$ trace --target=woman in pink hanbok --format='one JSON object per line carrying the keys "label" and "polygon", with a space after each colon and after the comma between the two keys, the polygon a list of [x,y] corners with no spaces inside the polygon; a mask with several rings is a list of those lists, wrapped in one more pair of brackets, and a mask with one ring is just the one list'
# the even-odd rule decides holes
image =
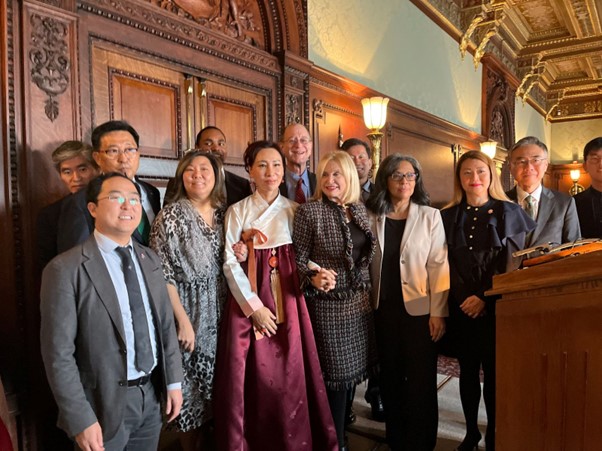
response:
{"label": "woman in pink hanbok", "polygon": [[226,216],[225,258],[224,269],[230,292],[222,321],[218,343],[215,383],[214,412],[217,450],[264,451],[337,450],[337,439],[322,376],[310,320],[298,280],[291,234],[296,204],[279,194],[279,190],[284,174],[284,156],[276,142],[260,141],[250,145],[244,153],[245,165],[256,187],[256,193],[229,207]]}

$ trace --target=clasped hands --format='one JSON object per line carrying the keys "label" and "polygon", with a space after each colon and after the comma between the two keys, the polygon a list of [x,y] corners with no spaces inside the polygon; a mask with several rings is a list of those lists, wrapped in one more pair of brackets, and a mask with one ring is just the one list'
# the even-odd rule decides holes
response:
{"label": "clasped hands", "polygon": [[277,329],[276,318],[274,314],[271,310],[264,306],[257,310],[252,313],[251,318],[254,326],[257,331],[263,335],[269,337],[276,334]]}
{"label": "clasped hands", "polygon": [[323,268],[319,268],[314,276],[311,277],[311,282],[313,286],[317,289],[321,291],[327,292],[334,289],[336,286],[336,279],[337,273],[333,270]]}
{"label": "clasped hands", "polygon": [[475,319],[480,316],[484,314],[485,302],[475,295],[470,295],[472,296],[467,297],[464,302],[460,305],[460,309],[469,317]]}

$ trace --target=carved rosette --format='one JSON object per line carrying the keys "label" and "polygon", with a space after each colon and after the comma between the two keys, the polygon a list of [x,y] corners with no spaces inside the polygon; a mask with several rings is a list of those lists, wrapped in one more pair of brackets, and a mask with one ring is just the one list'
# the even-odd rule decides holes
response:
{"label": "carved rosette", "polygon": [[44,17],[33,13],[30,18],[31,33],[29,57],[31,65],[31,79],[41,91],[47,94],[48,98],[45,103],[45,114],[52,122],[59,116],[59,107],[56,97],[64,93],[69,84],[69,76],[70,64],[67,41],[68,31],[68,25],[49,17]]}

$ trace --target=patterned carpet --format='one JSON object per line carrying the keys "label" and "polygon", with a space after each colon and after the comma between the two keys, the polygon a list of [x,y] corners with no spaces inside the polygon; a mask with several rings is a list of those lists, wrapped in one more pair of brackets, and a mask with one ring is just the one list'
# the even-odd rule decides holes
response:
{"label": "patterned carpet", "polygon": [[439,354],[437,365],[437,373],[441,375],[456,377],[459,377],[459,366],[457,360],[454,358],[447,357]]}

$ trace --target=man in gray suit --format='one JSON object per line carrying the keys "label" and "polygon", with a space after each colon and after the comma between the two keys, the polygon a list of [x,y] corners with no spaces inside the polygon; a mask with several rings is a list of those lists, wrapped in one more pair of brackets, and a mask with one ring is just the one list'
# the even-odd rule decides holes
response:
{"label": "man in gray suit", "polygon": [[159,395],[164,395],[166,420],[171,421],[178,415],[182,404],[181,382],[183,378],[181,359],[172,311],[159,259],[154,252],[131,239],[140,221],[142,205],[139,189],[128,177],[118,173],[110,173],[93,180],[88,187],[88,208],[95,221],[95,230],[87,240],[53,259],[43,271],[41,294],[41,350],[49,383],[59,408],[58,426],[74,439],[81,450],[135,450],[144,451],[156,449],[162,424]]}
{"label": "man in gray suit", "polygon": [[536,229],[527,237],[526,247],[531,247],[541,244],[549,243],[560,244],[577,240],[581,235],[576,207],[573,198],[569,195],[548,189],[541,184],[548,166],[548,150],[545,144],[535,137],[529,136],[518,141],[509,151],[509,157],[511,172],[517,184],[514,188],[506,193],[510,199],[519,204],[537,223]]}

